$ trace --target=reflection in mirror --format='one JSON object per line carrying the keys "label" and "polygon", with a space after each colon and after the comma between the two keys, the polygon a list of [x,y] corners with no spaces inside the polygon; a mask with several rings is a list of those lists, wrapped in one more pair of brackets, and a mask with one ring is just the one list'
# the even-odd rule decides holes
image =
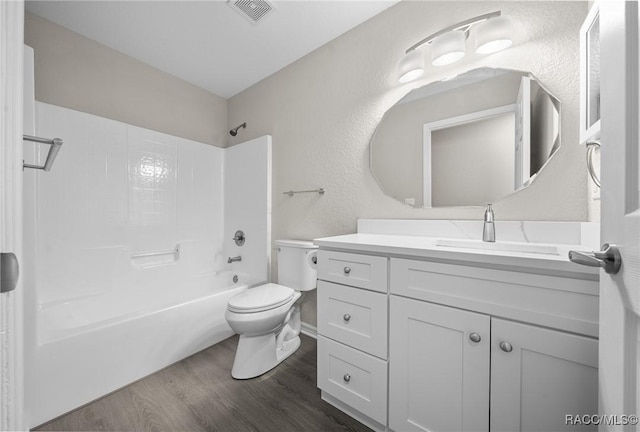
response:
{"label": "reflection in mirror", "polygon": [[495,202],[528,185],[559,147],[559,101],[545,90],[530,73],[501,69],[481,68],[413,90],[386,112],[370,143],[372,172],[386,193],[406,204],[418,207],[461,206],[482,206],[489,202]]}

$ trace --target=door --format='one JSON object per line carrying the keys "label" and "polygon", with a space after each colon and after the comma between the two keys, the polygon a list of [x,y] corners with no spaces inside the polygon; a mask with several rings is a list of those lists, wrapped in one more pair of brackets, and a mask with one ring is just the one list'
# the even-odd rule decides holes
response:
{"label": "door", "polygon": [[[640,320],[640,209],[638,122],[639,77],[638,72],[638,2],[615,1],[600,3],[601,65],[601,171],[601,205],[601,242],[618,245],[623,264],[618,274],[608,274],[601,270],[600,283],[599,414],[619,415],[640,413],[640,403],[638,379]],[[612,425],[611,429],[620,430],[620,425]],[[601,430],[608,430],[610,426],[602,425]]]}
{"label": "door", "polygon": [[490,317],[485,315],[395,296],[390,297],[389,427],[395,431],[489,431],[489,369]]}
{"label": "door", "polygon": [[[0,252],[6,254],[13,253],[20,261],[22,245],[22,135],[23,39],[24,5],[22,1],[1,1],[0,6],[0,74],[0,103],[2,107],[0,111]],[[22,290],[19,282],[17,287],[11,291],[0,294],[0,430],[21,430],[23,426],[23,372],[22,349]],[[3,264],[0,270],[0,280],[14,279],[15,274],[10,276],[7,264],[9,255],[4,255]],[[4,282],[3,290],[9,286]]]}
{"label": "door", "polygon": [[530,325],[491,318],[491,413],[490,428],[491,432],[597,430],[597,426],[576,425],[573,417],[567,421],[567,415],[574,416],[579,413],[596,413],[598,403],[598,341],[595,339]]}

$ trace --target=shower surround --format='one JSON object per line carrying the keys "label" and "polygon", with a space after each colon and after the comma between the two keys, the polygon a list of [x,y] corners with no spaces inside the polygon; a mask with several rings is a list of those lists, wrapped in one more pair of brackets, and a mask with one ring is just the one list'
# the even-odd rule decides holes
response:
{"label": "shower surround", "polygon": [[[26,394],[30,427],[38,425],[222,340],[233,334],[223,317],[228,299],[243,289],[269,280],[271,190],[271,138],[266,136],[226,149],[207,145],[48,104],[35,103],[36,129],[32,132],[38,136],[59,137],[65,141],[51,172],[24,171],[25,256],[26,350],[28,374]],[[48,149],[25,143],[25,161],[43,160]],[[238,228],[244,231],[248,241],[240,248],[231,239]],[[242,262],[227,264],[227,257],[241,255]]]}

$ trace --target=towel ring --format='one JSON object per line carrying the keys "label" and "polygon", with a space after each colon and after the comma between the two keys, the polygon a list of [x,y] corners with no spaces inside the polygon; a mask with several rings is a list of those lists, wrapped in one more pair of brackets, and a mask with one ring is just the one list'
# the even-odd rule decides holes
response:
{"label": "towel ring", "polygon": [[587,149],[587,153],[586,160],[587,164],[588,172],[595,185],[600,189],[601,186],[600,180],[595,170],[593,162],[593,157],[595,150],[600,148],[601,146],[600,142],[596,140],[592,141],[586,142]]}

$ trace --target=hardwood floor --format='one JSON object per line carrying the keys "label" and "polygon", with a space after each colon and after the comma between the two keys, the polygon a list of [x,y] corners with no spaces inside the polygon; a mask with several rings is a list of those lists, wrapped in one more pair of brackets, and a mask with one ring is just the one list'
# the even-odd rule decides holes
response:
{"label": "hardwood floor", "polygon": [[251,380],[235,381],[230,374],[238,338],[235,336],[145,378],[35,429],[39,431],[233,431],[369,431],[370,429],[320,399],[320,393],[316,386],[316,340],[302,335],[302,343],[298,351],[273,370],[260,377]]}

